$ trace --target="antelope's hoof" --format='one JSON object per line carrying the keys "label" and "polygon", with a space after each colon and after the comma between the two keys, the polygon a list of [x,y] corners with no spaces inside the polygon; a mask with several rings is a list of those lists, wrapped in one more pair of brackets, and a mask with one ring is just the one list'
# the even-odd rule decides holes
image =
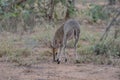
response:
{"label": "antelope's hoof", "polygon": [[57,60],[57,64],[60,64],[60,60],[58,58]]}
{"label": "antelope's hoof", "polygon": [[65,59],[65,62],[67,62],[67,59]]}
{"label": "antelope's hoof", "polygon": [[60,61],[58,61],[57,64],[60,64]]}

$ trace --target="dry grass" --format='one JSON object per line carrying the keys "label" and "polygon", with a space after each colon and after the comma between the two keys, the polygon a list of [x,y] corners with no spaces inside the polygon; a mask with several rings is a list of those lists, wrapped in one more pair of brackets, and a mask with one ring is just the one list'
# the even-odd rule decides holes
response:
{"label": "dry grass", "polygon": [[[0,36],[0,57],[3,58],[5,59],[3,60],[10,62],[18,64],[16,65],[28,66],[32,64],[36,63],[40,61],[42,62],[44,60],[49,58],[45,58],[52,55],[51,54],[49,51],[49,50],[43,48],[45,47],[49,47],[50,41],[51,41],[54,34],[54,31],[53,26],[46,23],[44,25],[43,23],[40,27],[36,27],[33,32],[34,33],[27,34],[29,33],[25,33],[24,35],[9,33],[10,32],[3,32]],[[44,49],[41,49],[42,48]]]}
{"label": "dry grass", "polygon": [[[46,23],[45,25],[40,25],[42,26],[38,27],[35,28],[33,33],[29,34],[25,34],[21,36],[22,35],[17,34],[13,34],[9,33],[9,34],[4,33],[4,36],[1,35],[0,48],[0,57],[5,57],[5,60],[9,62],[17,63],[17,65],[28,66],[32,64],[38,63],[41,62],[45,62],[52,61],[52,55],[49,48],[50,41],[52,40],[53,36],[55,31],[58,26],[57,24],[55,28],[54,28],[50,25]],[[120,65],[120,60],[118,59],[110,58],[103,55],[95,55],[94,49],[95,45],[98,41],[101,35],[102,35],[101,30],[101,29],[94,28],[95,26],[90,27],[87,25],[82,25],[81,28],[81,32],[80,39],[78,45],[78,49],[77,49],[80,56],[80,62],[83,63],[93,63],[97,64],[116,65]],[[71,40],[68,44],[69,49],[70,48],[73,48],[74,40]],[[70,51],[66,51],[69,52],[70,54]]]}
{"label": "dry grass", "polygon": [[[52,56],[50,52],[50,49],[48,49],[50,42],[52,39],[56,29],[62,24],[58,23],[58,24],[49,23],[45,21],[42,21],[44,22],[40,24],[35,27],[32,33],[26,33],[22,35],[9,33],[10,32],[4,32],[1,34],[0,35],[0,56],[1,58],[6,57],[8,58],[4,59],[9,62],[14,62],[18,64],[19,65],[28,65],[40,62],[46,62],[50,60],[48,59],[53,60],[49,58],[53,57]],[[90,63],[101,64],[105,64],[120,65],[120,60],[109,57],[103,56],[105,55],[100,55],[96,56],[94,51],[95,45],[96,44],[103,33],[103,29],[104,31],[105,27],[102,27],[106,24],[103,25],[101,22],[98,24],[92,24],[92,25],[85,21],[86,20],[88,19],[89,20],[87,16],[86,18],[86,15],[81,13],[77,13],[79,14],[75,15],[76,19],[80,20],[82,22],[81,25],[81,30],[80,39],[78,45],[78,52],[81,57],[80,58],[80,62],[83,63]],[[86,0],[84,1],[85,0],[78,0],[78,3],[81,3],[81,1],[83,5],[79,5],[77,6],[81,9],[82,8],[78,6],[86,7],[88,8],[87,3],[88,3],[93,1],[87,1],[87,2],[85,5]],[[75,40],[71,40],[68,44],[68,47],[71,48],[73,47],[74,41]],[[119,43],[119,40],[118,40],[116,44]],[[99,0],[95,2],[100,2],[100,0]],[[59,15],[58,18],[60,17]],[[103,1],[105,0],[101,0]]]}

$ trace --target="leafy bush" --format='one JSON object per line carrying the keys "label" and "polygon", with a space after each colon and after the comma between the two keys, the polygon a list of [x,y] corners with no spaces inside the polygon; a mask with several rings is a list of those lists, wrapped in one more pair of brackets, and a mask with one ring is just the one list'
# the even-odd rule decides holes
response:
{"label": "leafy bush", "polygon": [[107,12],[103,10],[104,7],[99,5],[91,4],[89,9],[86,15],[88,15],[93,22],[97,22],[99,20],[104,20],[109,18],[108,12]]}
{"label": "leafy bush", "polygon": [[110,46],[110,52],[111,50],[110,54],[115,57],[120,57],[120,39],[119,38],[115,40],[114,41]]}
{"label": "leafy bush", "polygon": [[120,44],[119,40],[116,40],[112,39],[114,40],[108,39],[110,40],[103,41],[95,45],[94,50],[95,51],[97,55],[101,54],[109,56],[115,57],[117,57],[115,58],[120,57],[120,46],[119,42]]}
{"label": "leafy bush", "polygon": [[101,42],[97,44],[96,44],[94,48],[94,52],[95,51],[97,55],[102,54],[106,54],[108,50],[108,43],[105,43]]}

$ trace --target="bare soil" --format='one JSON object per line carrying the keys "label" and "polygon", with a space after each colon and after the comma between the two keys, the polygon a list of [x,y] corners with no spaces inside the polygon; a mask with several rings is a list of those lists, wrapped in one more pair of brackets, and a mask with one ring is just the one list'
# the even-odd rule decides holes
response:
{"label": "bare soil", "polygon": [[[16,66],[14,63],[6,62],[0,58],[0,80],[120,80],[120,67],[116,67],[107,65],[99,65],[89,64],[91,63],[87,64],[76,64],[70,61],[66,63],[62,62],[61,64],[57,64],[52,62],[52,55],[51,57],[44,61],[44,60],[41,61],[35,64],[33,64],[30,66]],[[77,8],[79,9],[83,9],[86,8],[81,5],[77,5]],[[73,58],[73,55],[71,54],[69,54],[69,57]],[[36,56],[32,56],[33,59]],[[99,4],[103,4],[102,2]],[[92,30],[94,29],[92,28],[91,28]],[[39,49],[37,50],[42,50],[40,49]],[[100,1],[102,0],[98,0]],[[43,48],[42,49],[43,51]]]}
{"label": "bare soil", "polygon": [[52,60],[47,62],[42,62],[44,61],[34,64],[33,64],[30,66],[17,66],[13,63],[2,61],[0,63],[0,80],[120,80],[120,69],[119,67],[115,67],[106,65],[102,65],[86,64],[76,64],[72,62],[63,63],[65,62],[63,62],[60,64],[53,63]]}

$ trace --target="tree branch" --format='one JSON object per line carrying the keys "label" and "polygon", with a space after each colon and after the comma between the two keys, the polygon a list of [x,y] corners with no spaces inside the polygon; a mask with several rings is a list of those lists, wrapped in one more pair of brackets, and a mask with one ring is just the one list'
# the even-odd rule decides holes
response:
{"label": "tree branch", "polygon": [[100,41],[102,41],[104,37],[105,38],[105,40],[108,35],[108,31],[109,31],[111,27],[114,22],[115,20],[116,22],[117,17],[120,16],[120,9],[119,11],[116,15],[111,21],[108,25],[103,35],[100,39]]}

